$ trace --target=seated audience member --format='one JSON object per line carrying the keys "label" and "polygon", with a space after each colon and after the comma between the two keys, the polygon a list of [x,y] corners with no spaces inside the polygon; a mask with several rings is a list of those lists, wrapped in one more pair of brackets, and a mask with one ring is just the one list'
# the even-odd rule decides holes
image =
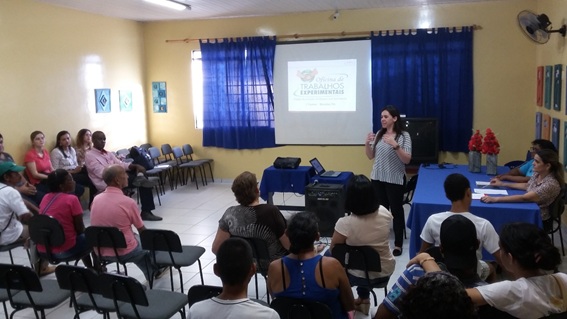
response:
{"label": "seated audience member", "polygon": [[[11,162],[0,162],[0,245],[5,245],[13,243],[20,240],[28,240],[30,237],[27,223],[33,215],[29,211],[24,203],[21,196],[14,188],[16,185],[20,184],[23,179],[21,173],[25,168],[22,166],[18,166]],[[54,267],[49,267],[48,262],[40,260],[35,252],[35,245],[31,245],[30,249],[31,251],[32,265],[38,270],[40,275],[46,275],[54,271]]]}
{"label": "seated audience member", "polygon": [[486,280],[490,275],[495,273],[494,267],[481,260],[482,256],[482,247],[492,254],[497,262],[499,262],[499,257],[498,236],[493,226],[488,220],[474,215],[470,213],[470,208],[472,200],[472,194],[469,180],[461,174],[456,173],[448,175],[444,183],[444,188],[446,196],[451,202],[451,206],[450,211],[431,215],[426,222],[420,236],[422,240],[422,244],[420,252],[425,252],[430,246],[439,246],[440,242],[440,230],[442,222],[447,218],[457,214],[465,217],[471,220],[474,224],[476,228],[477,236],[480,242],[480,246],[477,250],[477,256],[479,261],[478,268],[478,273],[482,280]]}
{"label": "seated audience member", "polygon": [[567,275],[563,273],[546,274],[546,271],[554,271],[562,260],[559,251],[553,244],[545,231],[532,224],[524,223],[512,223],[504,226],[500,233],[501,258],[503,267],[512,274],[514,281],[507,280],[466,290],[475,305],[488,304],[499,310],[506,312],[520,319],[539,318],[567,311],[567,300],[565,296],[565,288],[567,284]]}
{"label": "seated audience member", "polygon": [[495,179],[502,181],[506,181],[522,183],[528,182],[530,178],[533,174],[533,159],[536,153],[542,149],[546,149],[551,150],[557,152],[557,149],[551,141],[543,139],[537,139],[532,141],[532,145],[530,149],[530,153],[532,158],[521,165],[512,169],[508,172],[504,174],[498,175]]}
{"label": "seated audience member", "polygon": [[[18,185],[13,186],[21,195],[28,210],[34,214],[40,213],[38,207],[45,193],[37,191],[36,187],[32,185],[27,181],[22,178]],[[4,151],[4,143],[3,137],[0,133],[0,162],[10,162],[15,163],[15,162],[12,156]]]}
{"label": "seated audience member", "polygon": [[[457,277],[465,287],[469,288],[476,287],[486,284],[477,274],[477,250],[479,246],[479,241],[477,238],[477,231],[473,222],[460,214],[455,214],[445,219],[440,226],[441,240],[440,251],[443,257],[443,265],[449,272]],[[435,260],[427,253],[420,253],[408,264],[409,266],[402,274],[390,290],[383,302],[379,306],[374,319],[394,319],[399,317],[400,313],[400,303],[410,287],[416,284],[417,280],[425,274],[425,263]]]}
{"label": "seated audience member", "polygon": [[86,172],[83,171],[83,165],[79,165],[78,163],[75,149],[71,145],[71,139],[68,131],[60,131],[57,135],[55,148],[51,152],[51,157],[52,167],[55,169],[63,169],[69,171],[73,179],[78,185],[80,187],[88,187],[89,189],[90,203],[97,192],[96,188],[89,178]]}
{"label": "seated audience member", "polygon": [[344,269],[339,261],[331,257],[325,257],[318,254],[314,246],[314,242],[320,239],[316,217],[312,213],[302,212],[293,216],[286,231],[288,237],[290,241],[290,254],[280,259],[274,261],[270,264],[268,274],[268,289],[273,298],[285,297],[312,300],[324,303],[330,308],[334,318],[348,318],[348,312],[354,310],[354,301],[351,287]]}
{"label": "seated audience member", "polygon": [[[369,276],[373,283],[387,282],[395,267],[395,260],[390,250],[389,244],[390,226],[394,216],[384,207],[379,205],[372,183],[365,175],[356,175],[350,179],[346,188],[345,209],[353,214],[341,218],[337,221],[331,242],[331,251],[336,244],[345,243],[351,246],[370,246],[379,252],[382,272],[369,272]],[[355,301],[355,309],[367,315],[370,307],[369,290],[365,272],[360,270],[349,270],[348,275],[351,286],[357,286],[358,297]]]}
{"label": "seated audience member", "polygon": [[[136,202],[123,194],[122,189],[128,185],[128,175],[124,167],[120,165],[112,164],[104,169],[102,176],[107,186],[105,191],[96,196],[93,201],[91,209],[91,225],[95,226],[116,227],[123,233],[126,240],[127,247],[118,249],[118,253],[120,260],[135,263],[142,271],[148,282],[152,275],[158,272],[157,266],[152,261],[147,251],[142,250],[138,234],[133,233],[132,225],[141,233],[146,229],[140,216],[140,213]],[[101,257],[107,260],[117,260],[113,248],[100,248]],[[99,249],[95,247],[93,252],[98,253]]]}
{"label": "seated audience member", "polygon": [[272,319],[280,318],[276,311],[249,299],[247,294],[249,281],[256,271],[251,248],[247,242],[240,238],[229,238],[222,243],[219,248],[216,255],[217,262],[214,265],[214,273],[221,278],[223,289],[220,295],[197,303],[189,308],[189,318],[194,319],[204,319],[211,318],[211,313],[217,318],[274,318]]}
{"label": "seated audience member", "polygon": [[92,136],[93,144],[93,148],[86,153],[86,166],[89,177],[99,192],[105,191],[107,184],[104,179],[103,174],[104,169],[111,165],[118,165],[129,171],[127,183],[122,186],[125,187],[132,185],[138,187],[141,204],[141,219],[149,221],[158,221],[163,219],[159,216],[155,216],[152,212],[155,208],[153,197],[152,189],[154,185],[148,180],[135,175],[145,172],[145,168],[140,165],[132,163],[125,163],[121,161],[111,152],[107,152],[104,148],[106,144],[106,137],[104,133],[100,131],[95,131]]}
{"label": "seated audience member", "polygon": [[26,174],[30,183],[36,187],[40,191],[44,193],[48,193],[48,188],[46,183],[47,175],[54,170],[51,163],[49,153],[45,148],[45,135],[40,131],[33,131],[30,136],[32,147],[26,152],[24,160],[26,168]]}
{"label": "seated audience member", "polygon": [[559,195],[564,183],[564,170],[563,165],[559,162],[558,153],[551,150],[539,150],[534,157],[533,169],[534,173],[527,183],[505,183],[498,180],[491,181],[491,186],[507,187],[526,191],[526,193],[521,195],[497,196],[482,196],[481,201],[486,203],[505,202],[534,202],[538,204],[543,222],[546,229],[551,226],[551,217],[549,208],[552,203]]}
{"label": "seated audience member", "polygon": [[400,307],[403,319],[469,319],[478,318],[473,304],[468,296],[462,283],[454,276],[449,273],[438,271],[428,273],[419,279],[416,285],[410,288],[406,295],[402,298]]}
{"label": "seated audience member", "polygon": [[92,134],[90,130],[84,128],[84,129],[79,130],[75,141],[76,145],[76,149],[77,161],[78,165],[84,168],[86,152],[92,149]]}
{"label": "seated audience member", "polygon": [[235,196],[237,201],[241,205],[229,207],[219,221],[219,226],[212,246],[212,250],[215,255],[221,244],[227,239],[232,236],[263,239],[266,242],[270,255],[269,261],[260,261],[267,267],[270,261],[284,256],[289,248],[289,239],[285,233],[286,225],[286,220],[276,206],[268,204],[260,204],[259,199],[259,193],[256,176],[252,173],[245,171],[236,177],[231,188]]}
{"label": "seated audience member", "polygon": [[10,154],[6,153],[4,147],[4,142],[2,134],[0,134],[0,162],[8,161],[9,162],[15,162],[13,158]]}
{"label": "seated audience member", "polygon": [[[77,197],[72,194],[75,187],[75,182],[69,172],[63,169],[58,169],[48,174],[47,182],[50,192],[45,195],[40,205],[40,214],[44,214],[55,218],[61,225],[65,235],[65,243],[58,247],[53,247],[52,252],[56,258],[69,258],[75,256],[82,256],[91,249],[86,242],[84,231],[85,227],[83,221],[83,210]],[[86,267],[92,268],[93,266],[90,256],[87,255],[81,259]],[[45,246],[37,244],[37,248],[40,253],[45,253]]]}

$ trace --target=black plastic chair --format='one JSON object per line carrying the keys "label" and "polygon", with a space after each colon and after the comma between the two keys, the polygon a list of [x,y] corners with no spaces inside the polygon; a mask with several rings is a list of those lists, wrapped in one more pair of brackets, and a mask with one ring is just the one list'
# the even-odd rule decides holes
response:
{"label": "black plastic chair", "polygon": [[[160,268],[166,267],[178,269],[180,280],[181,292],[184,292],[182,271],[180,267],[186,267],[198,262],[201,284],[204,284],[201,262],[199,258],[204,254],[205,248],[198,246],[182,245],[179,236],[174,232],[170,230],[148,229],[140,233],[140,236],[142,248],[149,251],[150,257],[154,263]],[[170,271],[171,290],[174,291],[173,275]],[[153,280],[154,276],[151,276],[150,283],[150,287],[153,287]]]}
{"label": "black plastic chair", "polygon": [[198,302],[215,297],[221,294],[223,289],[221,286],[199,285],[194,285],[189,289],[188,294],[188,301],[189,307]]}
{"label": "black plastic chair", "polygon": [[139,147],[144,149],[147,150],[151,147],[153,146],[149,143],[144,143],[139,146]]}
{"label": "black plastic chair", "polygon": [[559,233],[561,248],[563,256],[565,256],[563,238],[561,224],[561,216],[564,212],[565,208],[567,192],[566,193],[567,186],[564,186],[557,197],[552,203],[549,207],[549,212],[551,216],[549,219],[543,222],[544,229],[551,237],[552,242],[554,242],[554,235],[557,231]]}
{"label": "black plastic chair", "polygon": [[2,302],[4,312],[5,316],[6,319],[9,318],[9,314],[7,309],[6,302],[9,301],[8,291],[5,289],[0,289],[0,302]]}
{"label": "black plastic chair", "polygon": [[365,276],[368,284],[364,286],[372,293],[375,305],[377,306],[377,297],[372,288],[383,288],[385,296],[387,293],[387,287],[390,276],[387,277],[388,280],[382,280],[378,282],[372,280],[369,276],[369,272],[381,272],[381,262],[379,253],[373,248],[369,246],[352,246],[345,244],[336,244],[332,250],[332,256],[340,261],[340,262],[346,270],[360,270],[365,272]]}
{"label": "black plastic chair", "polygon": [[103,284],[103,296],[113,300],[115,309],[117,313],[117,318],[135,318],[140,319],[171,318],[175,313],[180,312],[182,318],[185,318],[185,306],[188,302],[187,296],[181,293],[157,289],[153,289],[145,291],[144,287],[140,282],[133,278],[127,276],[105,273],[101,275],[101,280]]}
{"label": "black plastic chair", "polygon": [[[254,276],[255,282],[256,295],[256,299],[259,299],[258,284],[258,273],[262,275],[266,282],[266,292],[268,291],[268,287],[267,278],[269,263],[271,262],[270,255],[267,244],[264,240],[257,238],[250,238],[235,236],[231,236],[241,238],[247,241],[252,248],[253,256],[255,260],[256,268],[256,272]],[[266,294],[268,303],[270,302],[270,297],[269,293]]]}
{"label": "black plastic chair", "polygon": [[38,275],[30,268],[22,265],[0,264],[0,287],[6,290],[11,307],[14,309],[10,315],[12,319],[15,313],[24,309],[32,308],[37,319],[41,318],[45,318],[45,310],[53,308],[59,305],[70,297],[70,292],[59,288],[57,281],[53,280],[44,280],[40,281]]}
{"label": "black plastic chair", "polygon": [[[186,184],[188,184],[189,178],[190,176],[192,181],[195,181],[197,190],[199,188],[197,179],[196,174],[197,169],[199,170],[203,186],[207,185],[206,184],[206,179],[204,169],[204,163],[193,161],[183,161],[183,151],[178,147],[174,147],[172,150],[174,159],[178,162],[179,173],[181,174],[182,181]],[[187,172],[187,174],[184,173]]]}
{"label": "black plastic chair", "polygon": [[31,239],[37,244],[44,245],[45,247],[45,252],[38,252],[39,256],[48,260],[52,264],[58,264],[62,262],[67,264],[73,260],[75,265],[84,257],[91,253],[90,249],[76,255],[63,258],[57,257],[53,252],[53,248],[61,246],[65,243],[65,234],[61,225],[57,219],[47,215],[34,215],[29,221],[29,230]]}
{"label": "black plastic chair", "polygon": [[[81,313],[86,311],[93,310],[103,315],[103,318],[110,319],[109,312],[115,312],[113,300],[102,297],[103,287],[99,276],[94,270],[83,267],[66,265],[61,265],[56,268],[56,277],[60,288],[70,291],[71,297],[71,303],[75,311],[74,318],[79,319]],[[76,294],[80,292],[84,293],[77,297]]]}
{"label": "black plastic chair", "polygon": [[413,197],[417,184],[418,178],[418,174],[412,176],[406,184],[405,187],[404,192],[403,205],[407,204],[411,206]]}
{"label": "black plastic chair", "polygon": [[[127,271],[126,262],[121,260],[118,253],[118,249],[127,247],[126,241],[123,233],[117,227],[94,226],[90,226],[85,229],[85,234],[88,245],[97,253],[100,266],[104,266],[116,262],[117,272],[120,273],[120,265],[122,265],[124,269],[124,274],[127,275]],[[112,248],[117,259],[117,261],[110,260],[101,255],[100,248]]]}
{"label": "black plastic chair", "polygon": [[184,154],[186,157],[187,161],[194,161],[198,163],[204,163],[208,165],[211,177],[212,182],[214,182],[214,178],[212,168],[212,163],[214,159],[205,158],[201,159],[193,159],[192,155],[194,154],[192,146],[189,144],[186,144],[182,145],[182,150]]}
{"label": "black plastic chair", "polygon": [[[19,247],[24,247],[25,245],[26,240],[25,239],[21,239],[9,244],[4,245],[0,245],[0,252],[8,252],[10,258],[11,264],[14,264],[12,250]],[[25,249],[28,256],[28,260],[29,260],[31,265],[31,257],[29,251],[29,249]]]}
{"label": "black plastic chair", "polygon": [[321,302],[283,297],[278,297],[271,302],[270,307],[276,311],[282,319],[332,319],[333,315],[329,307]]}

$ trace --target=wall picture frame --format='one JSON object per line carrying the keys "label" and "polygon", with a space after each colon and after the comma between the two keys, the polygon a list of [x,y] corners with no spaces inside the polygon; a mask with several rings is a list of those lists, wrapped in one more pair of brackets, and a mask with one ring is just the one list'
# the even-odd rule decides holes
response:
{"label": "wall picture frame", "polygon": [[120,111],[123,112],[131,112],[132,110],[132,91],[130,90],[119,90],[119,95]]}
{"label": "wall picture frame", "polygon": [[154,113],[167,113],[167,93],[166,82],[161,82],[152,82],[152,99],[153,109]]}
{"label": "wall picture frame", "polygon": [[544,81],[545,81],[544,86],[544,107],[547,109],[551,109],[552,99],[551,93],[552,91],[552,86],[553,68],[550,64],[549,66],[545,66]]}
{"label": "wall picture frame", "polygon": [[563,66],[562,64],[558,64],[554,66],[553,85],[554,85],[553,90],[553,110],[559,111],[561,110],[561,106],[562,84],[562,76]]}
{"label": "wall picture frame", "polygon": [[108,88],[105,88],[101,89],[95,89],[95,97],[96,113],[110,113],[111,111],[111,90]]}
{"label": "wall picture frame", "polygon": [[543,93],[544,73],[544,67],[542,66],[538,66],[537,69],[537,77],[536,98],[536,105],[542,108],[543,104]]}

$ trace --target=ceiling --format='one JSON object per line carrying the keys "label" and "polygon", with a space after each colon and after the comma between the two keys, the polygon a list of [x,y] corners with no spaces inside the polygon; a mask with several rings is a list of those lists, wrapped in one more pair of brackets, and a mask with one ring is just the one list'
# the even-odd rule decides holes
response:
{"label": "ceiling", "polygon": [[100,15],[139,21],[157,21],[228,18],[262,16],[267,16],[306,12],[327,11],[331,14],[336,10],[362,9],[415,6],[472,2],[493,1],[497,0],[278,0],[175,0],[191,4],[192,10],[177,11],[165,8],[140,0],[35,0],[37,1]]}

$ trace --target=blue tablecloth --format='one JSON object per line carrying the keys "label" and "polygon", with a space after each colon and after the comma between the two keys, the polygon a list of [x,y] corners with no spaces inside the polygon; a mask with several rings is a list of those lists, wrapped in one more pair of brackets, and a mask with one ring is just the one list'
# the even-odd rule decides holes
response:
{"label": "blue tablecloth", "polygon": [[270,193],[279,192],[291,192],[301,194],[305,194],[305,187],[309,182],[311,177],[315,175],[314,169],[310,166],[300,166],[295,169],[280,169],[270,166],[264,170],[260,186],[260,195],[263,200],[268,200]]}
{"label": "blue tablecloth", "polygon": [[[410,258],[412,258],[421,247],[421,241],[420,234],[429,216],[435,213],[448,211],[451,205],[449,200],[445,196],[443,185],[445,179],[449,174],[456,173],[462,174],[468,178],[471,184],[472,189],[477,188],[475,182],[478,181],[489,181],[492,176],[486,175],[485,167],[483,167],[481,173],[472,173],[468,171],[468,167],[464,165],[446,165],[447,168],[441,169],[436,166],[420,167],[418,181],[413,200],[410,213],[408,218],[407,225],[411,230],[410,243]],[[473,200],[471,206],[471,213],[490,221],[498,233],[502,226],[507,223],[514,222],[525,222],[535,224],[542,228],[542,222],[538,206],[534,203],[483,203],[479,200]],[[510,195],[524,193],[524,191],[506,189]],[[508,167],[498,167],[498,175],[508,171]],[[484,259],[492,260],[494,258],[484,250]]]}

